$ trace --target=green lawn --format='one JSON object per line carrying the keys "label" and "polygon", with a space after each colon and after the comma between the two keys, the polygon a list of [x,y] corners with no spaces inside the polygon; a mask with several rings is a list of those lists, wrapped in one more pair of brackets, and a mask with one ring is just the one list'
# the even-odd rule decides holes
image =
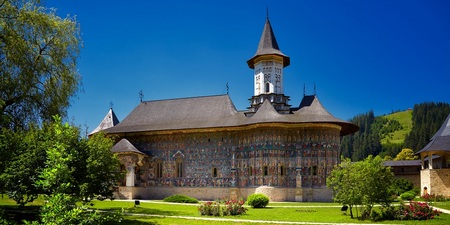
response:
{"label": "green lawn", "polygon": [[[248,208],[246,215],[236,216],[217,217],[207,216],[199,216],[197,209],[197,204],[181,204],[165,203],[161,201],[141,201],[139,207],[134,207],[134,201],[112,201],[107,200],[103,201],[93,201],[93,209],[109,211],[125,212],[124,220],[120,224],[150,225],[155,224],[161,225],[166,224],[191,224],[195,225],[228,224],[256,224],[248,222],[236,222],[230,220],[254,220],[294,222],[329,223],[362,223],[376,223],[372,221],[360,221],[356,219],[351,219],[349,215],[345,215],[341,213],[339,204],[333,203],[297,203],[293,202],[281,203],[269,203],[267,208],[260,209]],[[450,224],[450,215],[446,214],[440,214],[442,215],[431,220],[423,221],[388,221],[378,222],[378,224]],[[4,197],[0,199],[0,208],[16,208],[14,202]],[[450,202],[443,202],[434,204],[438,207],[450,208]],[[201,220],[204,219],[223,219],[229,221],[221,221]],[[38,200],[31,208],[43,203],[43,200]],[[276,224],[268,222],[264,224]],[[188,217],[186,218],[176,218],[178,217]]]}
{"label": "green lawn", "polygon": [[[124,210],[127,214],[126,218],[127,222],[134,221],[141,221],[135,224],[211,224],[211,221],[196,220],[190,219],[172,218],[169,216],[174,216],[196,218],[211,218],[247,220],[281,221],[298,222],[343,223],[375,223],[372,221],[360,221],[356,219],[351,219],[349,215],[343,215],[340,210],[340,205],[333,203],[270,203],[267,208],[259,209],[250,208],[245,215],[237,216],[216,217],[206,216],[200,216],[197,211],[197,204],[170,204],[158,202],[142,202],[138,207],[134,207],[134,202],[118,201],[95,201],[94,208],[105,210]],[[443,214],[435,219],[426,221],[426,224],[450,224],[450,215]],[[423,221],[384,221],[378,223],[399,224],[424,224]],[[231,221],[220,222],[215,220],[213,224],[251,224],[242,222],[234,223]],[[131,216],[129,213],[166,216],[167,217],[135,216]]]}

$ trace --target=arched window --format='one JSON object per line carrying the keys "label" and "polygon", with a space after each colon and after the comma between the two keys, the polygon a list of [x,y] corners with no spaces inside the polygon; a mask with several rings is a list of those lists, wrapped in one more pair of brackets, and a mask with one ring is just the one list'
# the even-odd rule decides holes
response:
{"label": "arched window", "polygon": [[177,158],[176,160],[175,173],[175,177],[179,178],[183,177],[183,162],[182,158]]}
{"label": "arched window", "polygon": [[[120,164],[120,171],[121,173],[125,173],[126,175],[127,169],[126,171],[126,166],[124,164]],[[121,181],[120,179],[120,186],[126,186],[126,179],[125,175]]]}
{"label": "arched window", "polygon": [[161,159],[160,159],[156,162],[155,169],[155,177],[158,178],[162,178],[163,172],[163,164]]}
{"label": "arched window", "polygon": [[280,176],[284,176],[285,174],[285,169],[283,165],[281,165],[280,168]]}
{"label": "arched window", "polygon": [[218,176],[218,172],[216,167],[215,166],[212,170],[212,175],[213,177],[217,177]]}
{"label": "arched window", "polygon": [[249,176],[253,176],[253,167],[251,166],[250,165],[249,170],[248,172]]}
{"label": "arched window", "polygon": [[268,93],[270,92],[270,83],[267,82],[265,85],[265,92]]}
{"label": "arched window", "polygon": [[317,175],[317,166],[313,166],[312,169],[312,175],[315,176]]}
{"label": "arched window", "polygon": [[269,167],[265,166],[263,168],[264,172],[263,170],[264,174],[264,176],[268,176],[269,175],[268,172],[268,168]]}

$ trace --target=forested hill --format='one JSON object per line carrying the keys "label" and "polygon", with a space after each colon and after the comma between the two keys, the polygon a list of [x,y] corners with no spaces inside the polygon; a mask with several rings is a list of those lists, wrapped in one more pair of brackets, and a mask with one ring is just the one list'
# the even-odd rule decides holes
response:
{"label": "forested hill", "polygon": [[446,103],[442,103],[426,102],[427,103],[416,104],[413,109],[405,110],[382,116],[375,116],[373,111],[355,116],[350,121],[361,127],[357,133],[343,137],[341,145],[341,154],[345,157],[352,159],[352,161],[358,161],[363,159],[370,155],[390,156],[393,158],[404,148],[409,148],[416,152],[423,148],[434,134],[440,127],[450,113],[450,104]]}

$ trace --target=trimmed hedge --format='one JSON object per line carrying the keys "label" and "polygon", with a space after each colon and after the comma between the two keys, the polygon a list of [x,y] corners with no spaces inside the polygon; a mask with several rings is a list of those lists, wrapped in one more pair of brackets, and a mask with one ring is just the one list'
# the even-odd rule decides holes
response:
{"label": "trimmed hedge", "polygon": [[178,195],[174,195],[164,198],[163,201],[166,202],[184,203],[198,203],[198,200],[195,198],[190,197],[185,195],[177,194]]}
{"label": "trimmed hedge", "polygon": [[400,195],[400,198],[403,200],[413,200],[415,197],[415,193],[412,191],[408,191]]}
{"label": "trimmed hedge", "polygon": [[262,194],[250,194],[247,199],[248,205],[254,208],[263,208],[267,206],[269,202],[269,198],[266,195]]}

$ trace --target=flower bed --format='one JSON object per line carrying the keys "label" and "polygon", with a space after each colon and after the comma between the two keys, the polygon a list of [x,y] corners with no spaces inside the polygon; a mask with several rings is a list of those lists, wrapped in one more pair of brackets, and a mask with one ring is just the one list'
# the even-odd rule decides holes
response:
{"label": "flower bed", "polygon": [[[198,205],[198,210],[200,214],[200,215],[219,216],[239,215],[243,214],[248,210],[242,205],[246,202],[245,201],[241,199],[239,200],[235,200],[237,199],[231,200],[226,199],[222,201],[212,201],[214,202],[209,201],[202,204]],[[223,202],[223,204],[220,203]]]}

